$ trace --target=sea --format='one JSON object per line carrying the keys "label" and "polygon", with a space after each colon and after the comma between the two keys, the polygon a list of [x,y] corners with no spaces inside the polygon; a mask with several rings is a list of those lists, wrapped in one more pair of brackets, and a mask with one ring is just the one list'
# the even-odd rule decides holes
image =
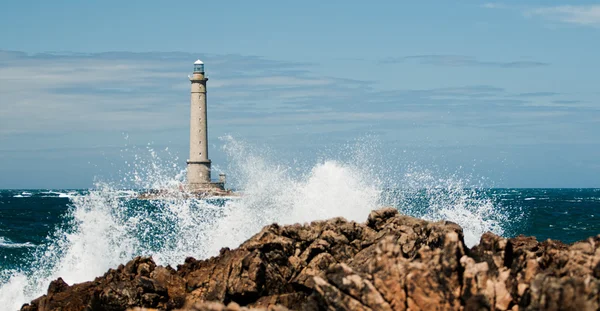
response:
{"label": "sea", "polygon": [[[228,173],[229,182],[237,190],[238,196],[200,199],[191,198],[180,191],[186,173],[167,150],[159,151],[149,148],[143,152],[138,150],[119,177],[109,181],[98,181],[89,189],[22,189],[0,190],[0,310],[17,310],[25,303],[45,293],[51,281],[60,277],[70,284],[91,280],[139,255],[151,256],[158,264],[176,266],[190,256],[201,259],[216,255],[222,247],[234,248],[260,230],[264,226],[275,222],[282,224],[303,223],[340,216],[350,220],[364,222],[371,210],[390,205],[405,214],[430,220],[450,220],[463,226],[467,247],[475,246],[482,234],[489,231],[505,237],[521,235],[534,236],[539,240],[554,239],[570,243],[600,234],[600,189],[520,189],[487,187],[476,184],[480,177],[441,173],[413,165],[394,167],[380,163],[365,166],[361,159],[373,157],[369,148],[350,147],[345,157],[326,157],[307,164],[295,160],[283,163],[276,157],[242,142],[229,139],[223,145],[230,164],[221,171]],[[138,194],[151,189],[164,189],[162,196],[151,200],[139,200]]]}

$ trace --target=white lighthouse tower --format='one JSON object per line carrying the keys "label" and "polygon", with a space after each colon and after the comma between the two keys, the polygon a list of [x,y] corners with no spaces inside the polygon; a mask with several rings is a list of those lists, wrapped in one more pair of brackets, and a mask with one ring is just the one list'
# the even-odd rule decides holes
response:
{"label": "white lighthouse tower", "polygon": [[219,182],[211,183],[211,161],[208,157],[208,140],[206,82],[209,80],[205,75],[204,64],[199,58],[194,64],[193,74],[189,77],[191,84],[191,99],[190,122],[190,154],[187,163],[187,178],[189,190],[193,192],[202,192],[220,189],[224,189],[225,176],[221,174]]}

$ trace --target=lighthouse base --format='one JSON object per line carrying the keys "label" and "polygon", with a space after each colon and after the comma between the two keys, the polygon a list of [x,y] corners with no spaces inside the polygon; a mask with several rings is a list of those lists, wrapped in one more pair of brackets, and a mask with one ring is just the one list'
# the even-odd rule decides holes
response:
{"label": "lighthouse base", "polygon": [[212,182],[208,183],[190,183],[186,185],[186,191],[194,195],[202,197],[219,196],[230,196],[234,193],[230,190],[226,190],[224,182]]}
{"label": "lighthouse base", "polygon": [[201,183],[182,185],[177,189],[154,189],[143,191],[137,195],[137,199],[148,200],[175,199],[180,199],[197,198],[199,199],[217,197],[239,197],[240,194],[225,188],[224,182],[213,182],[209,183]]}
{"label": "lighthouse base", "polygon": [[186,187],[188,191],[192,192],[208,190],[216,190],[214,189],[220,190],[224,190],[225,188],[225,183],[223,182],[210,182],[208,183],[188,183]]}
{"label": "lighthouse base", "polygon": [[193,185],[196,187],[202,187],[202,185],[206,185],[206,187],[211,188],[211,161],[209,160],[194,161],[188,160],[187,163],[187,178],[188,184]]}

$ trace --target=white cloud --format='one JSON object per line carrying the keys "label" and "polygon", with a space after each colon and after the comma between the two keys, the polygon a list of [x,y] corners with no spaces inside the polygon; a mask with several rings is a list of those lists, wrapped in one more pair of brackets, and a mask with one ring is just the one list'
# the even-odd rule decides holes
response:
{"label": "white cloud", "polygon": [[406,61],[416,61],[423,64],[452,67],[483,67],[514,68],[533,68],[537,67],[548,66],[549,64],[544,62],[527,60],[503,61],[483,61],[471,56],[461,55],[428,54],[430,55],[412,55],[408,56],[384,59],[381,63],[388,64],[398,63]]}
{"label": "white cloud", "polygon": [[[462,87],[443,87],[424,89],[378,89],[376,83],[321,75],[312,70],[311,64],[275,61],[254,57],[227,55],[212,55],[203,58],[210,68],[209,99],[213,133],[239,131],[246,135],[256,134],[255,128],[268,127],[264,135],[275,135],[283,126],[292,130],[297,126],[323,124],[333,132],[348,127],[348,123],[358,126],[377,126],[391,129],[401,124],[466,124],[473,126],[488,122],[480,120],[493,108],[495,112],[518,111],[529,122],[549,117],[548,110],[564,108],[557,105],[546,105],[534,96],[515,99],[519,94],[492,85],[466,85]],[[189,63],[196,55],[163,53],[149,54],[127,53],[76,55],[33,55],[4,53],[0,52],[0,139],[11,139],[15,150],[34,144],[41,148],[48,144],[41,136],[50,137],[62,133],[65,138],[64,148],[75,145],[82,147],[97,146],[93,139],[79,139],[85,136],[108,136],[107,132],[142,132],[154,139],[161,133],[172,130],[185,133],[189,123],[189,82],[187,78]],[[420,55],[406,58],[429,64],[494,67],[542,66],[546,63],[528,62],[482,61],[468,57],[441,55]],[[515,120],[517,116],[508,115],[506,120]],[[540,113],[528,114],[531,109]]]}
{"label": "white cloud", "polygon": [[525,16],[539,16],[551,20],[567,23],[588,26],[600,27],[600,5],[560,5],[562,6],[544,7],[525,10]]}
{"label": "white cloud", "polygon": [[562,5],[550,6],[534,7],[523,5],[508,5],[500,3],[489,2],[480,6],[489,9],[505,9],[517,11],[528,17],[538,17],[553,21],[584,26],[600,27],[600,4],[586,5]]}
{"label": "white cloud", "polygon": [[[72,55],[44,54],[28,55],[24,53],[0,51],[0,136],[79,130],[101,131],[106,129],[124,131],[134,130],[157,131],[174,127],[186,127],[189,84],[187,77],[190,59],[195,59],[196,55],[184,53],[164,53],[148,54],[124,53]],[[293,62],[270,61],[263,58],[231,55],[213,55],[205,57],[215,78],[210,80],[211,97],[225,102],[220,106],[213,108],[215,112],[232,105],[258,98],[268,92],[269,98],[263,99],[263,108],[277,108],[277,100],[319,95],[321,91],[310,91],[305,89],[324,87],[335,89],[342,79],[315,76],[309,72],[298,74],[297,68],[310,68],[310,64],[297,64]],[[256,66],[247,66],[250,62]],[[238,64],[246,64],[245,68]]]}
{"label": "white cloud", "polygon": [[483,8],[494,9],[502,9],[507,7],[503,4],[499,3],[486,3],[482,5]]}
{"label": "white cloud", "polygon": [[282,87],[313,86],[334,84],[336,82],[332,79],[304,77],[278,76],[268,76],[266,77],[248,78],[230,79],[223,81],[211,82],[211,87],[245,86],[257,86]]}

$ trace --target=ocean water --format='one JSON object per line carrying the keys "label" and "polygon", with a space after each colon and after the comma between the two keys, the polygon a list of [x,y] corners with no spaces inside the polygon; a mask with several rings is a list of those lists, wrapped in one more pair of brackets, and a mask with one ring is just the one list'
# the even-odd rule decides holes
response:
{"label": "ocean water", "polygon": [[[326,157],[312,164],[282,163],[277,157],[227,137],[223,143],[230,165],[225,169],[232,185],[243,194],[239,197],[200,200],[188,198],[178,190],[185,174],[168,151],[136,150],[134,159],[116,181],[98,182],[93,189],[58,189],[0,190],[0,304],[10,310],[17,310],[24,303],[44,293],[52,280],[61,277],[69,284],[90,280],[138,255],[151,255],[158,264],[174,266],[183,262],[186,257],[206,258],[217,254],[221,247],[235,247],[265,226],[274,222],[283,224],[300,223],[340,216],[350,220],[365,221],[370,211],[383,206],[393,206],[406,214],[432,220],[452,220],[464,228],[466,244],[473,247],[484,232],[489,231],[508,237],[522,234],[535,236],[540,240],[551,238],[570,243],[600,233],[600,189],[499,189],[478,187],[467,176],[440,174],[412,166],[399,168],[372,161],[372,166],[356,166],[365,157],[373,158],[373,149],[353,146],[340,153],[347,156]],[[168,192],[159,200],[137,200],[136,195],[140,190],[164,188]]]}

